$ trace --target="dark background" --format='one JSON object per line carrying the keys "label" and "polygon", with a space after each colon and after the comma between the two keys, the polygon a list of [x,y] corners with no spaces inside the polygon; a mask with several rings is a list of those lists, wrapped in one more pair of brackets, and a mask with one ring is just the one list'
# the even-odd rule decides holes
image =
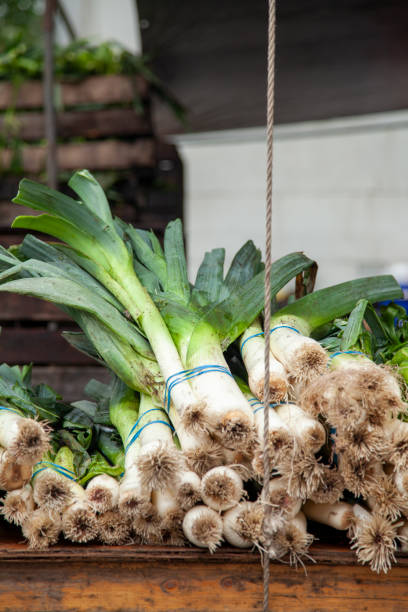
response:
{"label": "dark background", "polygon": [[[276,123],[283,123],[403,109],[408,107],[408,0],[277,0],[276,103]],[[184,131],[203,131],[265,125],[267,0],[138,0],[138,7],[142,30],[143,50],[154,57],[154,69],[166,84],[187,108],[189,121]],[[161,106],[155,109],[160,131],[169,133],[182,131],[178,122]]]}

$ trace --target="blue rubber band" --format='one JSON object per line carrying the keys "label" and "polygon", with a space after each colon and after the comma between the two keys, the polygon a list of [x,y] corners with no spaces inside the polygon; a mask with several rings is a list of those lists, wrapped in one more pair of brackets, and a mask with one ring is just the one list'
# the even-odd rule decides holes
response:
{"label": "blue rubber band", "polygon": [[168,377],[165,387],[164,406],[168,414],[170,410],[171,396],[172,389],[178,384],[184,382],[193,378],[209,372],[217,372],[224,373],[233,378],[232,374],[227,367],[218,365],[212,365],[204,365],[182,371],[174,374]]}
{"label": "blue rubber band", "polygon": [[131,445],[137,440],[143,430],[144,429],[148,426],[152,424],[159,423],[161,423],[167,426],[173,431],[175,431],[173,427],[169,422],[161,420],[155,420],[147,423],[140,428],[134,435],[130,441],[127,445],[125,449],[125,454],[126,454]]}
{"label": "blue rubber band", "polygon": [[12,412],[20,416],[23,416],[16,410],[8,407],[2,406],[0,406],[0,410],[3,410]]}
{"label": "blue rubber band", "polygon": [[270,332],[271,333],[277,330],[278,329],[282,328],[286,328],[294,331],[299,334],[300,334],[300,331],[298,329],[288,325],[280,325],[271,329]]}
{"label": "blue rubber band", "polygon": [[[46,463],[50,464],[40,468],[34,472],[31,478],[32,481],[40,472],[41,472],[47,469],[52,469],[61,475],[73,481],[77,480],[76,479],[75,477],[66,472],[70,472],[72,474],[74,474],[75,473],[70,470],[68,470],[62,466],[57,465],[50,462],[44,462],[42,463]],[[52,467],[49,466],[54,466]]]}
{"label": "blue rubber band", "polygon": [[42,461],[35,465],[43,465],[52,466],[52,467],[65,472],[74,476],[75,476],[75,472],[58,464],[48,461]]}
{"label": "blue rubber band", "polygon": [[264,332],[261,332],[254,334],[245,339],[241,345],[240,348],[241,356],[242,354],[243,348],[247,341],[251,340],[253,338],[261,336],[264,336]]}
{"label": "blue rubber band", "polygon": [[248,399],[247,400],[251,406],[261,403],[257,398],[253,397],[252,397]]}
{"label": "blue rubber band", "polygon": [[[270,407],[273,408],[277,406],[285,405],[290,404],[295,404],[295,402],[281,402],[279,403],[270,403]],[[259,402],[257,402],[261,405],[253,411],[253,414],[264,408],[264,405]]]}
{"label": "blue rubber band", "polygon": [[137,420],[129,432],[128,437],[127,435],[127,439],[128,441],[130,437],[134,431],[137,427],[142,418],[147,414],[153,411],[158,411],[163,412],[166,414],[163,408],[151,408],[139,416]]}
{"label": "blue rubber band", "polygon": [[[242,354],[243,348],[247,341],[251,340],[253,338],[261,336],[264,336],[264,332],[261,332],[254,334],[245,339],[241,345],[240,348],[241,356]],[[280,325],[275,327],[270,330],[270,334],[276,330],[280,328],[285,328],[290,329],[300,334],[299,330],[293,327],[286,325]]]}

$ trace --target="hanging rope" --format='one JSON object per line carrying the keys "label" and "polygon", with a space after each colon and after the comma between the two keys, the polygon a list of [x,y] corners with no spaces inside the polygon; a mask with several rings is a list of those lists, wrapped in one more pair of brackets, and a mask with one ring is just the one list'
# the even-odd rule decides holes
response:
{"label": "hanging rope", "polygon": [[[264,413],[263,470],[264,474],[263,485],[264,513],[263,533],[267,551],[269,547],[270,537],[268,528],[270,509],[268,502],[269,496],[270,471],[269,428],[269,414],[270,394],[269,390],[270,352],[270,337],[271,301],[271,281],[270,277],[271,267],[272,219],[272,178],[273,156],[273,137],[275,58],[275,0],[268,0],[269,6],[268,35],[267,102],[267,172],[266,181],[267,185],[266,194],[266,231],[265,254],[265,280],[264,327],[265,349],[264,363],[265,367],[264,392]],[[264,604],[263,608],[264,612],[269,612],[269,583],[270,575],[269,556],[267,552],[264,558],[263,569]]]}

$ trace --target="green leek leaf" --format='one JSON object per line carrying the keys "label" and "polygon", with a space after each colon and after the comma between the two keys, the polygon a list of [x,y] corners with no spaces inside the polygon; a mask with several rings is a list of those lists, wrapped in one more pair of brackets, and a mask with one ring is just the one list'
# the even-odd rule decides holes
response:
{"label": "green leek leaf", "polygon": [[227,274],[224,283],[224,291],[222,297],[223,300],[230,294],[234,293],[238,289],[263,270],[264,266],[261,260],[261,251],[255,247],[254,243],[250,240],[243,245],[235,255]]}
{"label": "green leek leaf", "polygon": [[343,333],[340,345],[340,350],[345,351],[354,346],[357,342],[362,329],[362,325],[366,309],[369,302],[367,299],[360,299],[349,315],[348,321]]}
{"label": "green leek leaf", "polygon": [[88,170],[85,169],[74,173],[68,182],[68,184],[79,196],[84,204],[95,214],[107,223],[111,224],[113,220],[112,217],[109,204],[102,188]]}
{"label": "green leek leaf", "polygon": [[389,275],[380,276],[361,278],[318,290],[302,298],[278,311],[273,317],[296,316],[304,320],[312,330],[338,317],[343,316],[351,311],[359,300],[363,298],[372,303],[379,301],[402,298],[402,290],[393,276]]}
{"label": "green leek leaf", "polygon": [[165,231],[164,240],[164,250],[167,267],[167,274],[166,283],[164,288],[167,293],[173,294],[184,303],[188,304],[190,297],[190,287],[187,274],[187,266],[185,257],[183,236],[182,231],[182,225],[180,219],[176,219],[168,224]]}
{"label": "green leek leaf", "polygon": [[125,318],[110,304],[84,287],[73,281],[59,277],[41,277],[37,278],[25,278],[4,283],[0,285],[0,291],[12,292],[44,299],[51,302],[82,310],[92,314],[108,327],[114,335],[117,335],[130,344],[134,349],[147,358],[154,359],[154,355],[147,341],[138,331],[136,327]]}
{"label": "green leek leaf", "polygon": [[223,286],[223,277],[225,254],[225,249],[218,248],[206,253],[204,259],[199,268],[194,287],[192,291],[192,299],[197,302],[200,306],[205,306],[209,303],[211,304],[219,301],[221,290]]}

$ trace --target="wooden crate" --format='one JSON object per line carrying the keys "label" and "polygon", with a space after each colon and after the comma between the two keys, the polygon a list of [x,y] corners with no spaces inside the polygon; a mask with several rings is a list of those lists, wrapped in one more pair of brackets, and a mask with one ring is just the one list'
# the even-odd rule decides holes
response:
{"label": "wooden crate", "polygon": [[[150,113],[150,95],[148,83],[142,78],[111,75],[58,84],[58,103],[57,128],[59,141],[58,152],[59,169],[68,176],[72,170],[85,167],[92,172],[114,171],[120,179],[114,190],[120,193],[120,201],[112,206],[115,214],[141,228],[152,229],[161,237],[169,220],[183,216],[183,183],[182,164],[175,147],[162,141],[155,136]],[[0,297],[0,324],[2,328],[0,346],[0,361],[12,364],[34,363],[34,382],[47,382],[62,394],[67,401],[81,399],[83,386],[92,376],[106,381],[107,374],[92,361],[69,346],[61,337],[61,329],[73,329],[73,324],[55,307],[38,300],[2,293]],[[24,142],[20,152],[24,175],[39,180],[44,180],[46,152],[42,139],[45,135],[42,82],[33,81],[22,84],[16,92],[10,83],[0,83],[0,135],[7,128],[4,110],[13,106],[18,124],[18,137]],[[25,231],[9,229],[13,220],[19,214],[26,214],[27,210],[10,202],[16,194],[21,176],[11,173],[12,149],[1,148],[0,155],[0,244],[6,247],[21,242]],[[139,102],[139,113],[134,108],[135,97]],[[69,193],[64,183],[58,187]]]}

